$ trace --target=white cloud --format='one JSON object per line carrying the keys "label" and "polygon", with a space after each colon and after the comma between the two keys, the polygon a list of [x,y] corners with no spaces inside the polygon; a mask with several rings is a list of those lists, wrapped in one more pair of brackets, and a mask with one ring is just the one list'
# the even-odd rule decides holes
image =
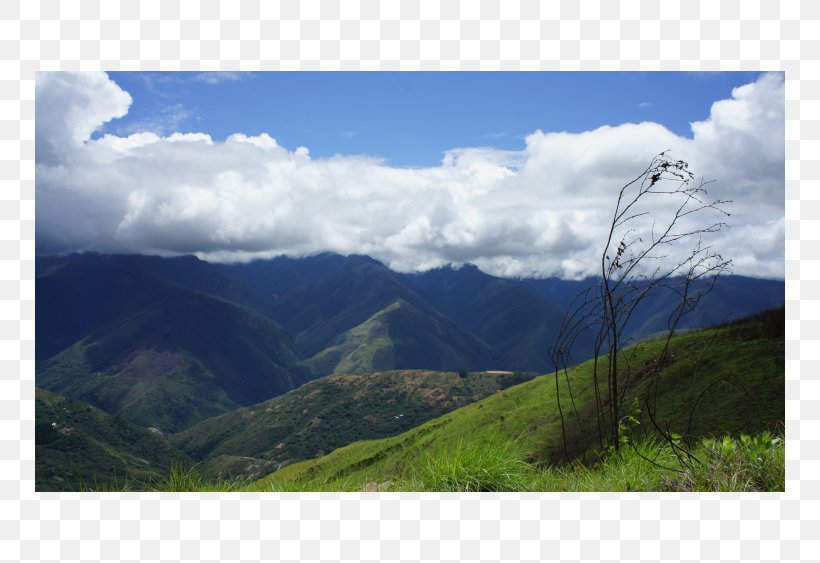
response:
{"label": "white cloud", "polygon": [[216,85],[225,82],[232,82],[241,80],[248,74],[246,73],[225,71],[213,71],[209,72],[192,73],[191,81],[200,82],[211,85]]}
{"label": "white cloud", "polygon": [[38,72],[35,80],[36,102],[35,126],[36,130],[36,154],[38,163],[55,163],[61,158],[65,158],[71,150],[77,148],[90,137],[92,133],[106,122],[125,115],[132,101],[131,96],[112,81],[103,73]]}
{"label": "white cloud", "polygon": [[509,276],[556,275],[575,277],[595,273],[618,188],[643,170],[653,155],[663,150],[690,162],[693,170],[717,182],[709,186],[713,196],[732,200],[732,227],[711,241],[736,263],[736,273],[783,276],[784,156],[784,102],[782,74],[763,75],[757,82],[735,89],[731,99],[715,102],[709,117],[692,125],[693,139],[683,138],[655,123],[626,124],[577,134],[536,131],[527,136],[522,151],[505,151],[489,148],[454,148],[444,155],[440,166],[412,169],[391,167],[379,159],[352,155],[314,160],[305,146],[289,151],[268,134],[249,136],[237,132],[222,142],[196,132],[163,135],[142,131],[126,137],[107,135],[93,141],[89,137],[102,123],[126,114],[132,99],[104,74],[41,73],[37,79],[37,248],[42,253],[88,250],[113,252],[196,253],[211,260],[240,260],[284,254],[303,255],[324,251],[368,254],[400,270],[420,270],[452,263],[472,262],[490,273]]}

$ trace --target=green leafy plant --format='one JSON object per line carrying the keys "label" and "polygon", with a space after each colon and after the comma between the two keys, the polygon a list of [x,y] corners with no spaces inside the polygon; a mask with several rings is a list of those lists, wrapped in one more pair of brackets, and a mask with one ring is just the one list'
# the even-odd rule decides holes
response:
{"label": "green leafy plant", "polygon": [[785,463],[783,438],[766,431],[753,437],[742,433],[738,438],[728,435],[702,440],[702,450],[698,452],[697,462],[689,464],[681,477],[675,480],[676,486],[682,490],[709,491],[776,491],[785,489]]}
{"label": "green leafy plant", "polygon": [[623,446],[630,444],[632,440],[633,431],[642,424],[639,419],[641,414],[640,403],[637,397],[633,397],[629,414],[625,416],[619,421],[618,430],[618,441],[622,447]]}

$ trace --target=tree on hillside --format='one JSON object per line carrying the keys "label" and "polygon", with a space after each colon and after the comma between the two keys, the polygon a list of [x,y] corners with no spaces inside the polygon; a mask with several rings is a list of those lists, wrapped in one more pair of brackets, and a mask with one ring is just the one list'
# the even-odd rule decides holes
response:
{"label": "tree on hillside", "polygon": [[[711,290],[719,275],[729,271],[731,263],[704,241],[709,235],[727,227],[725,205],[731,202],[711,199],[707,190],[709,182],[696,181],[686,162],[672,159],[664,153],[659,153],[640,174],[620,188],[600,257],[600,276],[596,283],[576,298],[564,319],[558,336],[550,351],[562,428],[565,454],[569,460],[566,442],[566,425],[570,416],[576,424],[583,424],[582,417],[576,408],[567,369],[572,363],[573,348],[591,338],[593,350],[592,386],[594,390],[596,411],[593,418],[601,450],[618,449],[621,442],[620,435],[631,413],[625,411],[625,402],[636,383],[649,377],[649,384],[642,385],[642,407],[661,435],[670,440],[674,437],[658,423],[655,407],[660,371],[668,360],[669,343],[683,317],[695,308],[706,293]],[[659,357],[639,363],[636,347],[627,349],[626,328],[643,302],[649,297],[658,295],[668,302],[671,310],[663,338],[664,343]],[[559,379],[563,374],[567,391],[562,403]]]}

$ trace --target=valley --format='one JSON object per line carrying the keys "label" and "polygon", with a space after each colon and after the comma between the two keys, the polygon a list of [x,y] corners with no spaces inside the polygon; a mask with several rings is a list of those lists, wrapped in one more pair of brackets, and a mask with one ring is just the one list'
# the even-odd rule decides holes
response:
{"label": "valley", "polygon": [[[555,385],[548,353],[573,295],[595,280],[576,281],[496,278],[469,265],[414,274],[397,273],[367,256],[324,254],[299,259],[283,257],[240,264],[211,264],[193,257],[85,254],[37,258],[36,271],[37,490],[73,490],[119,486],[126,474],[134,487],[152,487],[172,466],[193,467],[206,479],[266,480],[251,487],[315,487],[304,471],[336,487],[362,489],[375,471],[400,487],[403,467],[436,449],[481,448],[514,440],[524,452],[521,461],[542,466],[589,458],[596,451],[588,427],[590,391],[581,384],[572,395],[582,424],[567,438],[556,427]],[[782,419],[782,322],[780,333],[732,340],[720,344],[721,355],[684,361],[699,333],[679,337],[680,354],[669,368],[668,385],[659,403],[677,425],[696,391],[685,375],[695,361],[732,378],[744,373],[743,393],[767,397],[758,410],[736,392],[721,395],[710,408],[723,408],[724,422],[706,419],[685,430],[692,436],[773,430]],[[679,329],[713,327],[783,305],[783,281],[724,275]],[[665,328],[670,306],[661,297],[649,299],[629,323],[627,339],[633,345]],[[592,358],[590,342],[580,339],[578,362]],[[66,419],[55,405],[68,411],[86,413],[82,419]],[[757,417],[757,423],[739,419],[733,413]],[[572,368],[579,374],[589,363]]]}

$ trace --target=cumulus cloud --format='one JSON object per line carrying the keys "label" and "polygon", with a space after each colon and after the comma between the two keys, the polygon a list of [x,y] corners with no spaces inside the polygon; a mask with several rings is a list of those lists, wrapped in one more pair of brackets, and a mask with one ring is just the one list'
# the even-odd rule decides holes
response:
{"label": "cumulus cloud", "polygon": [[708,187],[714,197],[734,200],[730,228],[709,241],[735,261],[737,273],[764,276],[783,276],[784,154],[784,99],[782,74],[763,75],[757,82],[733,90],[732,97],[715,103],[706,119],[692,124],[693,138],[680,137],[657,123],[626,124],[579,133],[533,131],[520,151],[462,147],[447,151],[438,167],[398,168],[364,155],[314,159],[306,146],[288,150],[267,133],[252,137],[237,132],[223,141],[195,131],[165,135],[144,131],[125,136],[106,135],[92,141],[91,134],[105,122],[126,114],[132,98],[103,73],[40,73],[37,78],[36,244],[39,253],[90,251],[171,254],[194,253],[208,260],[232,261],[281,255],[302,256],[325,251],[368,254],[400,271],[414,271],[470,262],[495,275],[579,277],[595,273],[618,188],[645,168],[652,156],[663,150],[689,162],[698,175],[718,181]]}
{"label": "cumulus cloud", "polygon": [[59,164],[61,158],[68,160],[73,149],[81,145],[92,133],[106,122],[125,115],[132,101],[131,96],[112,81],[103,73],[83,73],[39,72],[35,82],[36,114],[36,157],[38,163]]}

